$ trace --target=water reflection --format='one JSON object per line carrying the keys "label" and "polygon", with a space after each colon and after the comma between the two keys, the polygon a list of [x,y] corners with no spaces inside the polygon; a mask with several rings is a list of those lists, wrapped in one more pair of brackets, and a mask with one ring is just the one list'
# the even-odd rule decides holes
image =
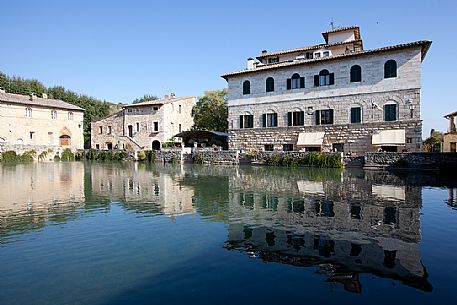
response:
{"label": "water reflection", "polygon": [[[361,274],[370,274],[395,280],[424,291],[432,291],[426,268],[422,263],[420,250],[421,234],[420,212],[422,205],[422,181],[415,176],[357,170],[350,171],[311,169],[293,169],[258,167],[165,166],[125,163],[51,163],[19,165],[14,167],[0,167],[0,182],[3,188],[0,204],[0,242],[6,244],[17,239],[17,234],[42,228],[51,222],[70,222],[79,216],[96,212],[110,213],[110,207],[114,205],[129,213],[143,217],[164,215],[174,220],[181,215],[196,214],[206,221],[224,222],[228,231],[226,239],[221,242],[226,250],[240,251],[251,258],[294,266],[313,268],[322,280],[340,284],[347,291],[361,293],[364,286]],[[455,207],[457,195],[455,188],[449,187],[449,206]],[[433,177],[432,185],[442,183]],[[166,230],[171,228],[161,227],[156,231]]]}

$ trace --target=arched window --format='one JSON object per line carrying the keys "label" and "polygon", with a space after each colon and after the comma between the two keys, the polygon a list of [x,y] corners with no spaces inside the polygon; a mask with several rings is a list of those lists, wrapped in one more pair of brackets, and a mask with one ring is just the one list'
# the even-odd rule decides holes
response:
{"label": "arched window", "polygon": [[334,83],[334,73],[330,73],[328,70],[324,69],[319,72],[319,74],[314,76],[314,85],[317,86],[322,86],[333,85]]}
{"label": "arched window", "polygon": [[250,93],[250,81],[247,80],[243,82],[243,95],[251,94]]}
{"label": "arched window", "polygon": [[51,119],[56,119],[57,118],[57,114],[56,110],[52,110],[51,113]]}
{"label": "arched window", "polygon": [[266,92],[273,92],[274,90],[274,79],[272,77],[268,77],[266,80]]}
{"label": "arched window", "polygon": [[360,66],[359,65],[355,65],[351,67],[350,74],[350,82],[361,82],[362,78],[362,70]]}
{"label": "arched window", "polygon": [[397,77],[397,64],[395,60],[389,60],[385,63],[384,68],[384,78],[392,78]]}
{"label": "arched window", "polygon": [[29,107],[25,109],[26,113],[26,117],[31,118],[32,116],[32,109]]}
{"label": "arched window", "polygon": [[73,114],[74,113],[70,112],[68,114],[68,120],[73,120]]}

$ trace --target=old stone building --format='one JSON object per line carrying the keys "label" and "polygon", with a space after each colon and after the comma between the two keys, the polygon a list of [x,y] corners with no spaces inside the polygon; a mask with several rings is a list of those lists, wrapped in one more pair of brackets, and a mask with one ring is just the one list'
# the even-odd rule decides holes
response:
{"label": "old stone building", "polygon": [[[162,100],[153,100],[135,104],[126,105],[120,111],[100,120],[91,123],[91,147],[97,149],[123,149],[129,146],[134,149],[160,149],[163,143],[172,141],[173,136],[183,131],[190,130],[194,124],[193,119],[192,110],[195,103],[195,97],[177,97],[173,93],[170,96],[166,95]],[[173,140],[179,143],[179,138]]]}
{"label": "old stone building", "polygon": [[457,152],[457,131],[455,121],[455,117],[457,117],[457,111],[452,113],[445,116],[445,118],[449,120],[449,129],[448,133],[445,134],[443,138],[442,151],[445,152]]}
{"label": "old stone building", "polygon": [[420,111],[421,65],[430,46],[431,41],[419,41],[368,50],[364,50],[359,27],[353,26],[330,30],[322,34],[326,43],[300,48],[274,52],[263,51],[256,60],[249,58],[245,69],[222,75],[228,81],[228,93],[230,148],[252,150],[307,150],[340,151],[358,153],[381,150],[390,151],[420,151],[422,124]]}
{"label": "old stone building", "polygon": [[83,123],[84,109],[74,105],[59,100],[47,98],[45,93],[41,98],[34,95],[22,95],[7,93],[0,89],[0,151],[11,150],[21,151],[27,149],[34,149],[38,151],[45,148],[55,148],[57,152],[63,148],[82,149],[84,144],[83,135]]}

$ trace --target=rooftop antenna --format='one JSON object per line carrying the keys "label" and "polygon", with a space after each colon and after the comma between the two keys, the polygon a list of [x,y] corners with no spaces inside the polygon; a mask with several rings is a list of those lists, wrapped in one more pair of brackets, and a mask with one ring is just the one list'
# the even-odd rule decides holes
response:
{"label": "rooftop antenna", "polygon": [[332,18],[330,22],[331,29],[334,30],[335,28],[335,22],[333,18]]}

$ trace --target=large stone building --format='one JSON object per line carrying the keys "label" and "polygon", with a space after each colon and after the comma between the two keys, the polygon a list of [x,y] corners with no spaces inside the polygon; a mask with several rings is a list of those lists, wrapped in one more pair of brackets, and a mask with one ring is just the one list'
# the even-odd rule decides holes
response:
{"label": "large stone building", "polygon": [[162,100],[153,100],[135,104],[126,105],[120,111],[100,120],[91,123],[91,147],[98,149],[123,149],[129,146],[134,149],[160,149],[163,143],[169,141],[177,134],[183,131],[190,130],[194,124],[192,110],[195,103],[195,97],[176,97],[173,93],[170,96],[166,95]]}
{"label": "large stone building", "polygon": [[38,150],[45,147],[56,148],[57,151],[63,148],[82,149],[84,145],[83,132],[83,123],[84,109],[74,105],[59,100],[47,98],[45,93],[41,98],[34,95],[22,95],[7,93],[0,89],[0,151],[9,150],[13,150],[20,151],[24,149],[33,149]]}
{"label": "large stone building", "polygon": [[420,151],[422,124],[420,112],[421,64],[431,44],[431,41],[419,41],[368,50],[364,51],[359,27],[352,26],[330,30],[322,34],[326,43],[301,48],[274,52],[263,51],[256,60],[249,58],[245,69],[222,75],[228,81],[228,93],[230,148],[252,150],[307,150],[340,151],[358,153],[381,150],[390,151]]}

